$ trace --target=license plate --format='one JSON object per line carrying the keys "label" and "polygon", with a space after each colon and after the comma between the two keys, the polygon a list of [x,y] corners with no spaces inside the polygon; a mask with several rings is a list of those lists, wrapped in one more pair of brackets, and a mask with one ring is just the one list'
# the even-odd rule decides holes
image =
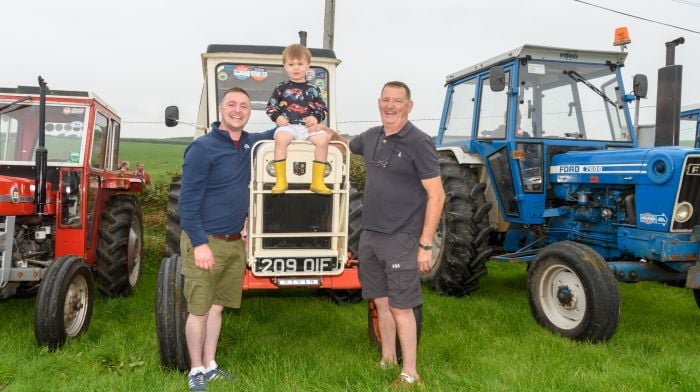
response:
{"label": "license plate", "polygon": [[268,258],[257,258],[254,264],[254,271],[257,273],[269,274],[282,273],[307,273],[332,272],[338,269],[338,257],[270,257]]}

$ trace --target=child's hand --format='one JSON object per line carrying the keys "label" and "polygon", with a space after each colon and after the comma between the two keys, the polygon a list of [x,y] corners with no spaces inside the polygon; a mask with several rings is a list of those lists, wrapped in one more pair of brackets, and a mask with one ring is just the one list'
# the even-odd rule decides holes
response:
{"label": "child's hand", "polygon": [[277,126],[284,126],[289,124],[289,122],[287,118],[283,116],[279,116],[276,121],[275,120]]}
{"label": "child's hand", "polygon": [[304,122],[306,126],[306,127],[310,127],[319,123],[316,117],[312,116],[308,116],[304,118]]}

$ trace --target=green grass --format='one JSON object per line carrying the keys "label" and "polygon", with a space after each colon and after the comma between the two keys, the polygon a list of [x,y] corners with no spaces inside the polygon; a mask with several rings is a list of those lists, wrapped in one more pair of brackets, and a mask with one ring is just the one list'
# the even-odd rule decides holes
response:
{"label": "green grass", "polygon": [[[482,281],[482,290],[467,298],[447,298],[425,290],[424,327],[419,353],[419,367],[431,390],[589,390],[654,391],[663,390],[696,391],[700,388],[700,371],[697,366],[699,314],[689,291],[650,283],[620,286],[623,300],[621,322],[616,336],[606,344],[593,345],[574,342],[554,335],[534,323],[527,305],[524,266],[490,263],[490,275]],[[289,292],[266,292],[246,293],[241,311],[226,311],[218,358],[221,364],[235,371],[239,378],[234,384],[238,390],[255,391],[288,390],[346,390],[371,391],[384,389],[396,375],[373,367],[379,356],[367,343],[366,304],[338,306],[303,289]],[[157,349],[153,308],[158,259],[151,250],[139,288],[133,297],[113,300],[98,298],[90,329],[86,335],[53,354],[35,346],[33,334],[33,298],[0,301],[0,312],[4,315],[3,330],[0,340],[0,385],[7,385],[6,391],[75,390],[183,390],[184,374],[160,369]],[[211,386],[211,391],[230,390],[220,384]]]}
{"label": "green grass", "polygon": [[[419,369],[431,391],[536,391],[540,390],[615,391],[700,391],[700,313],[690,291],[649,282],[620,285],[622,304],[620,324],[616,334],[609,343],[595,345],[574,342],[555,335],[538,325],[531,316],[527,301],[525,265],[489,263],[489,274],[482,281],[482,288],[467,298],[443,297],[424,289],[424,324],[419,350]],[[308,290],[246,293],[241,311],[226,310],[217,360],[239,377],[232,385],[212,384],[209,391],[384,391],[396,375],[394,371],[383,371],[373,366],[380,356],[368,343],[366,304],[338,306]],[[186,391],[184,374],[160,368],[154,315],[155,285],[164,236],[162,214],[147,215],[145,266],[140,284],[132,297],[110,300],[97,297],[89,332],[53,354],[36,346],[33,334],[34,298],[14,298],[0,301],[0,391]],[[123,155],[132,161],[143,159],[153,174],[163,177],[181,163],[181,152],[164,151],[172,146],[133,143],[122,146]]]}
{"label": "green grass", "polygon": [[131,170],[136,170],[136,164],[140,161],[144,163],[146,171],[151,175],[154,182],[169,183],[172,172],[181,170],[181,168],[184,151],[187,146],[186,144],[160,144],[129,141],[121,141],[120,148],[119,161],[128,160],[130,163]]}

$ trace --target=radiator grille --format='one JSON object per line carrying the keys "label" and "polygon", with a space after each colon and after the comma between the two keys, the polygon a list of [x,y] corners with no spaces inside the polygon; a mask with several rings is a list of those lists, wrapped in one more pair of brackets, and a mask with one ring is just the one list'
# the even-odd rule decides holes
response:
{"label": "radiator grille", "polygon": [[[301,233],[332,232],[332,197],[314,194],[293,194],[275,195],[265,194],[263,198],[263,234],[286,233]],[[326,237],[272,237],[263,239],[263,249],[331,249],[331,236]]]}
{"label": "radiator grille", "polygon": [[676,202],[676,207],[680,202],[687,201],[693,206],[693,214],[689,220],[683,223],[674,221],[672,231],[689,231],[696,225],[700,224],[700,175],[695,174],[693,175],[687,173],[690,171],[695,173],[697,168],[700,167],[700,156],[692,156],[687,159],[684,166],[681,181],[681,185]]}

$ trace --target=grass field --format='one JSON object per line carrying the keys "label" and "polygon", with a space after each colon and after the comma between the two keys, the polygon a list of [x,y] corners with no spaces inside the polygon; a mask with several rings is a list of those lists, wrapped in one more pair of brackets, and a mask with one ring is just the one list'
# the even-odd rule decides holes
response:
{"label": "grass field", "polygon": [[[445,298],[425,289],[423,333],[419,348],[419,368],[430,391],[545,391],[564,390],[593,391],[700,391],[700,313],[690,291],[654,283],[620,284],[622,307],[618,332],[609,343],[594,345],[573,342],[555,335],[536,324],[528,310],[525,265],[489,263],[489,275],[482,279],[482,289],[466,298]],[[373,366],[380,357],[367,341],[367,304],[337,306],[309,290],[245,293],[242,310],[225,312],[218,361],[239,376],[233,384],[210,384],[210,391],[382,391],[396,376],[395,371],[383,371]],[[89,331],[53,354],[36,346],[33,334],[34,298],[14,298],[0,302],[0,391],[186,391],[185,375],[160,368],[156,339],[154,311],[155,287],[164,233],[162,214],[152,213],[146,217],[146,258],[141,282],[132,297],[108,300],[98,297]],[[122,146],[123,160],[143,160],[156,181],[166,181],[169,172],[180,167],[183,146],[128,143]]]}
{"label": "grass field", "polygon": [[154,182],[158,182],[165,183],[169,182],[172,172],[181,168],[182,160],[186,144],[166,144],[144,143],[132,141],[120,142],[120,161],[126,160],[130,162],[131,170],[136,170],[136,164],[140,161],[144,163],[146,171],[151,175]]}

